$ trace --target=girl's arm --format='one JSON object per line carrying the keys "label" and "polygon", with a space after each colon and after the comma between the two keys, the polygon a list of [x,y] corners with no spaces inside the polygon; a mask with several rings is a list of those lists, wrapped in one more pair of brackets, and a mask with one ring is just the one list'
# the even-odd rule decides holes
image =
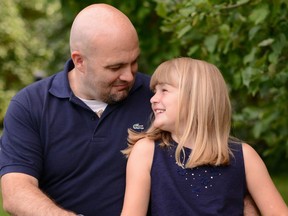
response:
{"label": "girl's arm", "polygon": [[288,216],[288,208],[274,184],[263,161],[257,153],[252,147],[247,144],[243,144],[243,151],[245,168],[246,176],[247,187],[252,197],[260,211],[262,215]]}
{"label": "girl's arm", "polygon": [[121,216],[146,216],[149,202],[150,194],[150,173],[154,152],[154,141],[145,138],[138,141],[133,147],[128,159],[126,171],[126,187],[125,194],[124,203],[122,211]]}

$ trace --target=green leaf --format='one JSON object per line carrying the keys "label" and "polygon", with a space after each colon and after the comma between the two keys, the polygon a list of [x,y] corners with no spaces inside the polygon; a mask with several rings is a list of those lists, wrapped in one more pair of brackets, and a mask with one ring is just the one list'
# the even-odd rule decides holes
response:
{"label": "green leaf", "polygon": [[167,10],[164,3],[158,3],[155,10],[156,10],[157,15],[159,15],[161,17],[165,18],[167,15]]}
{"label": "green leaf", "polygon": [[180,30],[180,32],[179,30],[177,34],[178,38],[184,37],[182,36],[184,35],[193,28],[192,27],[191,25],[186,25],[187,26],[183,26],[185,27]]}
{"label": "green leaf", "polygon": [[246,64],[254,61],[255,59],[255,55],[257,51],[257,48],[253,47],[251,51],[248,55],[244,56],[243,62],[246,66]]}
{"label": "green leaf", "polygon": [[255,26],[249,30],[249,40],[252,40],[256,34],[257,34],[260,29],[260,26]]}
{"label": "green leaf", "polygon": [[249,88],[250,86],[251,78],[253,73],[253,69],[250,67],[246,67],[242,72],[242,80],[244,85]]}
{"label": "green leaf", "polygon": [[274,41],[274,39],[273,38],[270,38],[266,39],[262,41],[257,45],[260,47],[262,47],[271,45]]}
{"label": "green leaf", "polygon": [[252,11],[252,12],[249,17],[249,19],[257,25],[263,22],[269,14],[270,13],[269,6],[266,4],[262,5],[259,5],[261,6],[253,10]]}
{"label": "green leaf", "polygon": [[216,47],[218,39],[218,35],[214,34],[216,35],[211,35],[206,37],[204,43],[207,48],[207,50],[211,53],[213,53]]}
{"label": "green leaf", "polygon": [[199,51],[199,45],[195,45],[191,47],[190,47],[187,53],[189,55],[187,56],[192,56],[198,49]]}
{"label": "green leaf", "polygon": [[244,4],[250,1],[251,0],[238,0],[237,3],[238,4]]}
{"label": "green leaf", "polygon": [[179,12],[183,17],[187,17],[192,15],[195,11],[196,10],[194,6],[189,6],[191,7],[186,7],[179,10]]}

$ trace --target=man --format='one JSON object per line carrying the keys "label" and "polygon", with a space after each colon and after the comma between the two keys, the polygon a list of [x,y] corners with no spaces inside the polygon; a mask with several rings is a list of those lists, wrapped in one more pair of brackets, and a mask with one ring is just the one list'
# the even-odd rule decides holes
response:
{"label": "man", "polygon": [[[145,129],[151,110],[149,101],[152,95],[149,89],[149,77],[137,72],[137,61],[140,53],[137,33],[131,22],[122,12],[111,6],[104,4],[94,4],[82,10],[77,16],[72,25],[70,38],[71,60],[67,62],[63,71],[29,86],[20,91],[11,101],[4,122],[4,131],[1,140],[1,148],[0,157],[3,206],[6,211],[13,215],[46,216],[67,216],[72,215],[99,216],[103,215],[107,216],[120,215],[124,193],[126,160],[120,151],[127,147],[127,127],[140,131]],[[103,114],[97,117],[98,110]]]}

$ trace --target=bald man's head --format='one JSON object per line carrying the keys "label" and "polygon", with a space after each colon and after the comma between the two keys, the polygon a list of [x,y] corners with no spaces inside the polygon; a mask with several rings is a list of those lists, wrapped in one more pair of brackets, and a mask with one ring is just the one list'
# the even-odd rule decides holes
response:
{"label": "bald man's head", "polygon": [[121,44],[121,40],[126,38],[126,40],[129,38],[133,40],[138,40],[137,33],[133,25],[127,16],[117,9],[109,5],[105,4],[93,4],[83,9],[76,17],[74,21],[71,29],[70,38],[70,46],[71,54],[73,51],[86,52],[97,47],[98,43],[109,43],[109,40],[118,40]]}

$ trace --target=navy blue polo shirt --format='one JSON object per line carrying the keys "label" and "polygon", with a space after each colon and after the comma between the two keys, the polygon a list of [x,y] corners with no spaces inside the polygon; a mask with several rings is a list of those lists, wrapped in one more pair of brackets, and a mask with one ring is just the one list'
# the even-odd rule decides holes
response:
{"label": "navy blue polo shirt", "polygon": [[135,84],[126,100],[113,105],[108,105],[100,120],[90,108],[73,94],[68,83],[68,73],[74,66],[70,59],[66,64],[64,70],[52,76],[36,82],[18,92],[11,101],[4,120],[4,130],[1,140],[0,163],[0,172],[1,176],[7,173],[14,172],[25,173],[39,179],[39,187],[58,204],[64,208],[86,216],[114,216],[119,216],[122,208],[125,185],[125,178],[126,160],[120,151],[127,147],[127,128],[133,128],[139,131],[146,129],[149,122],[149,117],[151,113],[150,100],[152,94],[149,88],[149,76],[137,72]]}

